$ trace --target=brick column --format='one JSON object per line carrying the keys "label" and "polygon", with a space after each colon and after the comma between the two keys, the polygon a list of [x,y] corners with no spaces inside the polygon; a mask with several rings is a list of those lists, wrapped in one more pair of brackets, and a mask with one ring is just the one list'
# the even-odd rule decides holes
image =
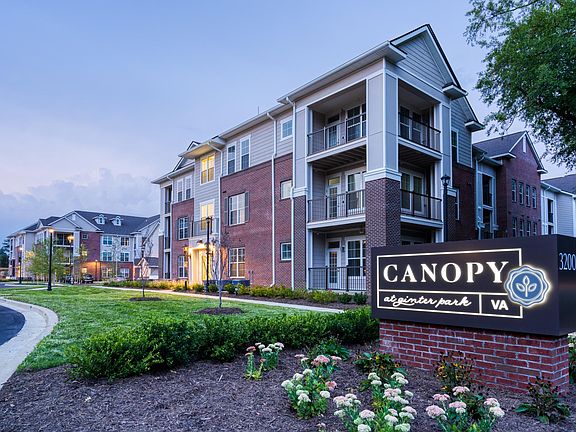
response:
{"label": "brick column", "polygon": [[380,320],[380,348],[382,352],[393,354],[402,364],[432,371],[443,354],[459,350],[475,363],[476,382],[493,387],[505,387],[513,391],[526,392],[528,383],[534,378],[541,376],[545,379],[549,380],[563,392],[567,391],[569,386],[568,343],[567,337],[552,337],[463,328]]}
{"label": "brick column", "polygon": [[305,196],[293,197],[294,203],[294,217],[293,221],[294,227],[294,243],[292,246],[294,273],[294,288],[306,288],[306,274],[307,270],[306,259],[306,205],[307,205]]}
{"label": "brick column", "polygon": [[[366,262],[371,264],[371,248],[381,246],[396,246],[400,244],[400,210],[401,206],[400,197],[400,181],[384,178],[375,180],[368,181],[365,186],[366,200],[366,252],[367,256]],[[366,276],[367,286],[367,294],[370,299],[371,292],[371,267],[368,263]]]}

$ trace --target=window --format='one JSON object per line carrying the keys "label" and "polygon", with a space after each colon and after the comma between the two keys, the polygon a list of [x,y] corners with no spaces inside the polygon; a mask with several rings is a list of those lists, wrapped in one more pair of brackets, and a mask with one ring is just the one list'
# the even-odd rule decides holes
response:
{"label": "window", "polygon": [[84,240],[87,240],[88,238],[88,234],[86,233],[82,233],[81,237],[83,241]]}
{"label": "window", "polygon": [[104,235],[103,237],[102,235],[102,245],[107,246],[111,246],[113,242],[112,236],[108,235]]}
{"label": "window", "polygon": [[130,275],[130,270],[127,268],[120,268],[119,270],[119,274],[121,278],[128,279],[129,279]]}
{"label": "window", "polygon": [[517,217],[513,217],[512,220],[512,236],[515,237],[517,236]]}
{"label": "window", "polygon": [[247,192],[242,194],[235,195],[228,198],[229,214],[229,225],[235,225],[242,224],[246,222],[247,210]]}
{"label": "window", "polygon": [[280,185],[280,199],[286,199],[290,198],[291,194],[292,184],[292,180],[285,180],[287,181],[282,181]]}
{"label": "window", "polygon": [[189,218],[187,217],[183,217],[178,219],[177,223],[178,229],[178,239],[180,240],[185,239],[189,237]]}
{"label": "window", "polygon": [[185,199],[187,200],[192,198],[192,176],[188,176],[184,179]]}
{"label": "window", "polygon": [[206,231],[207,227],[207,223],[206,219],[209,218],[213,218],[214,214],[214,203],[215,202],[211,201],[210,202],[206,202],[201,204],[200,208],[200,212],[201,222],[200,221],[201,229],[202,231]]}
{"label": "window", "polygon": [[231,248],[230,251],[229,276],[232,278],[245,278],[245,248]]}
{"label": "window", "polygon": [[120,242],[121,246],[126,247],[128,247],[130,244],[130,238],[128,237],[121,237],[121,241]]}
{"label": "window", "polygon": [[459,188],[454,188],[456,193],[455,202],[455,220],[460,220],[460,197]]}
{"label": "window", "polygon": [[453,130],[451,132],[451,141],[452,157],[452,161],[453,163],[458,162],[458,132]]}
{"label": "window", "polygon": [[113,225],[117,226],[121,226],[122,222],[122,219],[118,216],[116,217],[112,220]]}
{"label": "window", "polygon": [[522,237],[524,236],[524,220],[522,219],[520,219],[519,224],[519,236]]}
{"label": "window", "polygon": [[290,261],[292,257],[292,254],[291,243],[281,243],[280,248],[280,260],[283,261]]}
{"label": "window", "polygon": [[129,262],[130,260],[130,253],[128,252],[120,252],[120,261],[123,262]]}
{"label": "window", "polygon": [[177,181],[176,186],[176,201],[179,202],[183,201],[184,199],[184,190],[183,192],[184,185],[184,181],[185,180],[181,179]]}
{"label": "window", "polygon": [[228,148],[227,153],[227,173],[229,174],[233,174],[236,170],[236,146],[231,144]]}
{"label": "window", "polygon": [[517,202],[517,183],[515,179],[512,179],[511,181],[512,201],[513,202]]}
{"label": "window", "polygon": [[105,224],[105,220],[106,220],[103,215],[99,215],[96,219],[96,223],[100,225],[101,225]]}
{"label": "window", "polygon": [[537,236],[538,234],[537,235],[538,229],[538,222],[534,221],[536,222],[533,222],[533,236]]}
{"label": "window", "polygon": [[293,128],[292,119],[288,119],[281,122],[281,139],[285,139],[291,137],[293,133]]}
{"label": "window", "polygon": [[519,182],[519,202],[522,206],[524,203],[524,186],[523,182]]}
{"label": "window", "polygon": [[202,185],[203,184],[210,182],[214,180],[214,168],[215,156],[211,155],[201,159],[201,177],[200,181]]}
{"label": "window", "polygon": [[188,270],[187,265],[186,258],[184,255],[180,255],[177,257],[178,273],[178,277],[181,278],[187,278],[188,276]]}
{"label": "window", "polygon": [[347,243],[347,273],[348,277],[357,276],[364,276],[364,272],[366,267],[366,240],[349,240]]}
{"label": "window", "polygon": [[527,183],[526,185],[526,190],[525,188],[526,194],[526,206],[529,207],[531,206],[531,198],[530,200],[531,192],[531,188]]}
{"label": "window", "polygon": [[114,269],[105,267],[101,269],[101,278],[104,279],[108,279],[112,278],[113,274],[113,270]]}
{"label": "window", "polygon": [[240,155],[241,169],[247,169],[249,166],[250,141],[250,138],[245,138],[240,141]]}
{"label": "window", "polygon": [[531,222],[532,221],[528,220],[526,222],[526,236],[530,236],[531,234]]}
{"label": "window", "polygon": [[536,187],[532,187],[532,206],[533,208],[537,208],[537,196]]}
{"label": "window", "polygon": [[105,262],[109,262],[113,261],[112,252],[110,251],[102,251],[101,254],[101,261]]}

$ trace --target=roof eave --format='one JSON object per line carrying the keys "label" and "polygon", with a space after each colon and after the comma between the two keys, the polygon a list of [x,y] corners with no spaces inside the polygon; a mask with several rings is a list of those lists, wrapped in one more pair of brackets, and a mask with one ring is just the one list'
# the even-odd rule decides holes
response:
{"label": "roof eave", "polygon": [[465,127],[471,131],[472,132],[483,130],[485,127],[483,124],[475,120],[471,120],[465,123]]}

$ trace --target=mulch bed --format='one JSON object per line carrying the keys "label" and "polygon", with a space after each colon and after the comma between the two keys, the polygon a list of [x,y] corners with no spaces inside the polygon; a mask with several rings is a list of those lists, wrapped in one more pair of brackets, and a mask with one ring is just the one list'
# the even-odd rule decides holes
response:
{"label": "mulch bed", "polygon": [[[340,421],[332,414],[335,409],[333,401],[326,416],[304,421],[298,420],[290,410],[281,382],[299,369],[299,362],[294,357],[296,351],[282,352],[279,368],[265,375],[262,381],[246,381],[242,378],[245,364],[242,357],[227,365],[202,361],[167,373],[130,378],[110,383],[103,381],[74,381],[69,378],[65,366],[31,373],[20,373],[12,377],[0,391],[0,432],[38,431],[69,432],[90,431],[287,431],[293,432],[316,431],[318,423],[324,422],[330,432],[343,431]],[[538,432],[549,431],[566,432],[576,430],[576,422],[573,417],[560,424],[545,426],[532,418],[514,413],[513,408],[525,398],[521,396],[500,391],[490,391],[489,395],[499,399],[507,414],[495,430],[502,432]],[[408,368],[409,385],[405,388],[415,393],[413,405],[419,412],[411,430],[418,432],[437,431],[435,424],[424,413],[439,385],[429,372]],[[344,394],[355,389],[364,377],[348,360],[333,376],[338,385],[334,395]],[[567,401],[576,414],[576,395],[573,389],[567,397]],[[367,401],[367,395],[360,394],[360,400]],[[356,347],[355,351],[368,348]]]}
{"label": "mulch bed", "polygon": [[221,308],[207,308],[197,311],[196,313],[200,314],[215,315],[224,315],[241,314],[245,312],[242,309],[234,307],[223,307]]}

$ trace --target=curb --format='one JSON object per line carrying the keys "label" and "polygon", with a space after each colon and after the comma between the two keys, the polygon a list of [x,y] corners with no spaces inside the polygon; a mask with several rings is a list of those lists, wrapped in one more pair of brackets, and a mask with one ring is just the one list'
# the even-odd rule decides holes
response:
{"label": "curb", "polygon": [[4,306],[21,313],[25,316],[25,324],[17,335],[0,346],[0,389],[7,380],[11,377],[18,367],[32,351],[39,342],[50,333],[58,322],[58,316],[52,310],[39,306],[25,303],[0,297],[0,305]]}

